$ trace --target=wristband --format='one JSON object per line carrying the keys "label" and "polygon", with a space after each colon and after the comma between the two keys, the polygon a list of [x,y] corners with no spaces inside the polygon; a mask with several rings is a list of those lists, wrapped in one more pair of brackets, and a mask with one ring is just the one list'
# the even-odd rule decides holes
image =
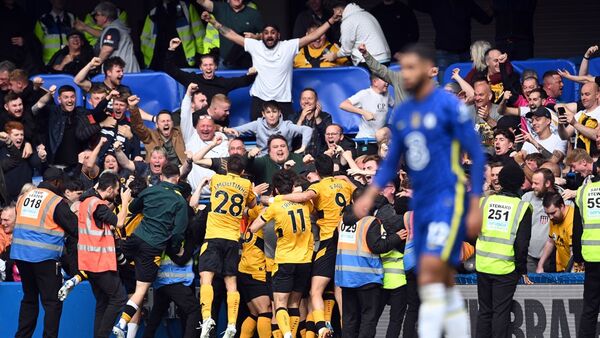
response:
{"label": "wristband", "polygon": [[586,57],[584,54],[583,58],[587,60],[591,59],[589,58],[591,57]]}
{"label": "wristband", "polygon": [[330,22],[330,20],[327,20],[327,23],[331,26],[333,26],[333,23]]}

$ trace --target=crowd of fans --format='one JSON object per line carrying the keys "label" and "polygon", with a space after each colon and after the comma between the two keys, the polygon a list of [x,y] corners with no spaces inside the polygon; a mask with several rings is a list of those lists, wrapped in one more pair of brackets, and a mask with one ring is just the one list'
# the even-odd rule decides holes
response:
{"label": "crowd of fans", "polygon": [[[0,280],[20,281],[19,271],[9,255],[15,220],[15,201],[35,187],[31,180],[52,168],[61,170],[60,192],[76,214],[83,194],[95,188],[104,171],[116,174],[123,188],[130,188],[135,198],[146,185],[157,186],[167,164],[179,168],[180,193],[189,203],[188,237],[193,245],[201,245],[209,208],[198,201],[211,195],[211,176],[231,172],[230,158],[243,159],[243,173],[252,183],[258,202],[269,205],[273,196],[284,193],[281,175],[293,175],[295,189],[315,193],[307,187],[331,175],[357,190],[369,185],[389,147],[391,111],[405,100],[402,75],[387,68],[405,45],[418,40],[418,29],[412,8],[396,1],[384,1],[370,13],[357,5],[343,0],[307,0],[307,8],[295,21],[292,40],[282,40],[277,25],[265,24],[256,5],[240,0],[221,1],[199,0],[192,4],[176,0],[162,1],[147,15],[139,42],[142,59],[138,60],[126,21],[128,15],[110,2],[101,2],[82,20],[65,11],[65,0],[51,0],[52,10],[38,19],[31,35],[26,26],[26,15],[14,1],[6,0],[1,4],[0,17],[8,19],[0,24],[0,99],[3,109],[0,113],[0,202],[2,208],[0,239]],[[578,75],[560,69],[540,74],[528,69],[519,74],[509,60],[532,56],[531,26],[508,21],[509,9],[497,8],[498,13],[489,13],[470,2],[459,2],[464,8],[434,6],[432,1],[409,1],[411,7],[431,15],[436,29],[436,46],[439,68],[431,71],[430,77],[439,77],[449,63],[471,59],[474,67],[467,75],[451,69],[453,81],[444,87],[467,105],[488,156],[484,191],[489,196],[500,192],[499,175],[502,168],[517,163],[526,178],[521,190],[523,200],[532,203],[531,236],[524,270],[530,273],[582,271],[581,258],[572,256],[574,201],[578,187],[598,173],[597,161],[600,154],[600,78],[587,74],[588,61],[599,49],[594,45],[585,52]],[[359,116],[358,133],[352,136],[323,109],[318,96],[328,95],[305,87],[297,98],[292,97],[291,82],[292,68],[336,67],[344,65],[364,66],[371,74],[370,85],[338,104],[341,110]],[[134,90],[122,84],[123,77],[142,68],[164,71],[187,89],[178,111],[144,111]],[[376,209],[390,213],[383,224],[391,235],[405,228],[402,216],[410,209],[411,187],[403,169],[395,181],[386,186]],[[487,24],[494,15],[502,26],[518,25],[519,40],[499,30],[494,44],[484,41],[470,42],[470,18]],[[250,85],[251,123],[231,125],[229,91]],[[87,108],[76,105],[77,95],[74,86],[46,86],[39,76],[30,80],[28,71],[39,70],[38,57],[45,72],[72,74],[76,85],[86,94]],[[562,102],[563,78],[582,83],[580,101]],[[462,272],[473,272],[474,243],[464,242]],[[245,76],[227,79],[216,75],[216,69],[249,69]],[[78,274],[72,259],[65,258],[64,269],[69,277]],[[352,138],[374,138],[376,142],[360,148]],[[323,155],[333,160],[333,173],[323,169]],[[425,126],[437,123],[426,118],[412,121]],[[188,73],[181,68],[200,67],[202,74]],[[102,83],[89,80],[98,73],[105,74]],[[252,302],[249,318],[261,314]],[[405,338],[414,332],[414,316],[412,329],[405,326]],[[247,226],[258,215],[245,215]],[[299,101],[300,111],[293,110],[292,101]],[[66,256],[74,250],[67,239]],[[247,140],[256,140],[256,146],[245,146]],[[112,204],[119,210],[118,192]],[[535,4],[524,11],[533,15]],[[402,232],[402,251],[407,236]],[[470,159],[463,159],[466,170]]]}

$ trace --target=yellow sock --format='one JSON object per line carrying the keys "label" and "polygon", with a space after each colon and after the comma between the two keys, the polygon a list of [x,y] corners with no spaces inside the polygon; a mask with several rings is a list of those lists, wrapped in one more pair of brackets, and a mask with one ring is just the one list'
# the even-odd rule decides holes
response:
{"label": "yellow sock", "polygon": [[239,305],[240,300],[240,296],[239,292],[235,291],[236,292],[227,292],[227,312],[228,324],[232,324],[235,325],[237,321]]}
{"label": "yellow sock", "polygon": [[290,321],[290,317],[286,308],[280,308],[276,310],[276,317],[278,326],[282,334],[286,335],[284,334],[291,332]]}
{"label": "yellow sock", "polygon": [[324,295],[324,318],[326,322],[331,322],[332,315],[335,303],[335,298],[333,292],[326,292]]}
{"label": "yellow sock", "polygon": [[315,323],[324,322],[325,320],[324,310],[314,310],[312,314],[314,319],[314,321]]}
{"label": "yellow sock", "polygon": [[290,327],[292,335],[294,338],[296,337],[300,321],[300,312],[298,308],[292,308],[288,309],[288,311],[289,316],[290,320]]}
{"label": "yellow sock", "polygon": [[261,313],[263,314],[259,314],[259,316],[257,320],[257,329],[259,338],[271,338],[272,331],[271,327],[271,323],[272,313]]}
{"label": "yellow sock", "polygon": [[257,321],[255,317],[251,315],[249,315],[244,321],[241,326],[240,338],[252,338],[254,335],[255,330],[257,326]]}
{"label": "yellow sock", "polygon": [[212,285],[200,285],[200,297],[201,309],[202,317],[203,321],[211,317],[212,309],[212,304],[214,297],[214,293]]}
{"label": "yellow sock", "polygon": [[279,328],[276,328],[278,329],[272,330],[272,332],[273,338],[283,338],[283,334],[281,332]]}

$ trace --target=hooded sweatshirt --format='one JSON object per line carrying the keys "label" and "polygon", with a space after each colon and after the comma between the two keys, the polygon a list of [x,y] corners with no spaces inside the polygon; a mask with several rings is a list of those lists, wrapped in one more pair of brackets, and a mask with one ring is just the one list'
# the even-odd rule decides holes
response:
{"label": "hooded sweatshirt", "polygon": [[337,54],[338,57],[351,56],[352,62],[355,65],[365,61],[362,55],[358,50],[358,46],[363,43],[365,44],[367,49],[374,59],[381,63],[385,63],[391,61],[391,53],[383,32],[379,23],[375,17],[356,4],[350,3],[345,8],[342,14],[341,31],[341,38],[340,36],[341,47]]}
{"label": "hooded sweatshirt", "polygon": [[265,119],[261,117],[256,120],[234,128],[237,131],[243,136],[246,135],[255,135],[256,139],[257,147],[261,148],[260,156],[266,155],[268,152],[267,146],[268,138],[273,135],[282,135],[287,141],[289,149],[292,150],[292,141],[294,137],[302,135],[302,146],[306,147],[312,139],[312,129],[306,126],[298,126],[288,120],[284,120],[281,116],[278,125],[274,127],[270,127],[267,123]]}

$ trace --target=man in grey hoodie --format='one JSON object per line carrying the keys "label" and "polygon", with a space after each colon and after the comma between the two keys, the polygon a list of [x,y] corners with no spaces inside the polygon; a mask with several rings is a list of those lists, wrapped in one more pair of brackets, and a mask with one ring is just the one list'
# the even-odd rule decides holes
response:
{"label": "man in grey hoodie", "polygon": [[119,56],[124,60],[126,65],[124,71],[126,73],[139,72],[140,68],[134,52],[132,40],[130,36],[130,30],[123,22],[118,19],[118,11],[115,5],[106,1],[100,3],[95,7],[94,14],[94,18],[98,26],[102,27],[102,32],[95,47],[96,55],[103,61],[112,56]]}
{"label": "man in grey hoodie", "polygon": [[262,116],[256,120],[234,128],[224,128],[224,133],[239,136],[255,135],[256,139],[256,146],[261,149],[259,156],[267,155],[267,145],[269,137],[277,134],[281,135],[287,140],[290,150],[292,146],[292,141],[295,136],[302,136],[302,144],[300,148],[294,152],[299,153],[303,153],[312,138],[312,128],[305,126],[299,126],[288,120],[283,120],[281,109],[277,102],[271,101],[264,103],[262,111]]}

